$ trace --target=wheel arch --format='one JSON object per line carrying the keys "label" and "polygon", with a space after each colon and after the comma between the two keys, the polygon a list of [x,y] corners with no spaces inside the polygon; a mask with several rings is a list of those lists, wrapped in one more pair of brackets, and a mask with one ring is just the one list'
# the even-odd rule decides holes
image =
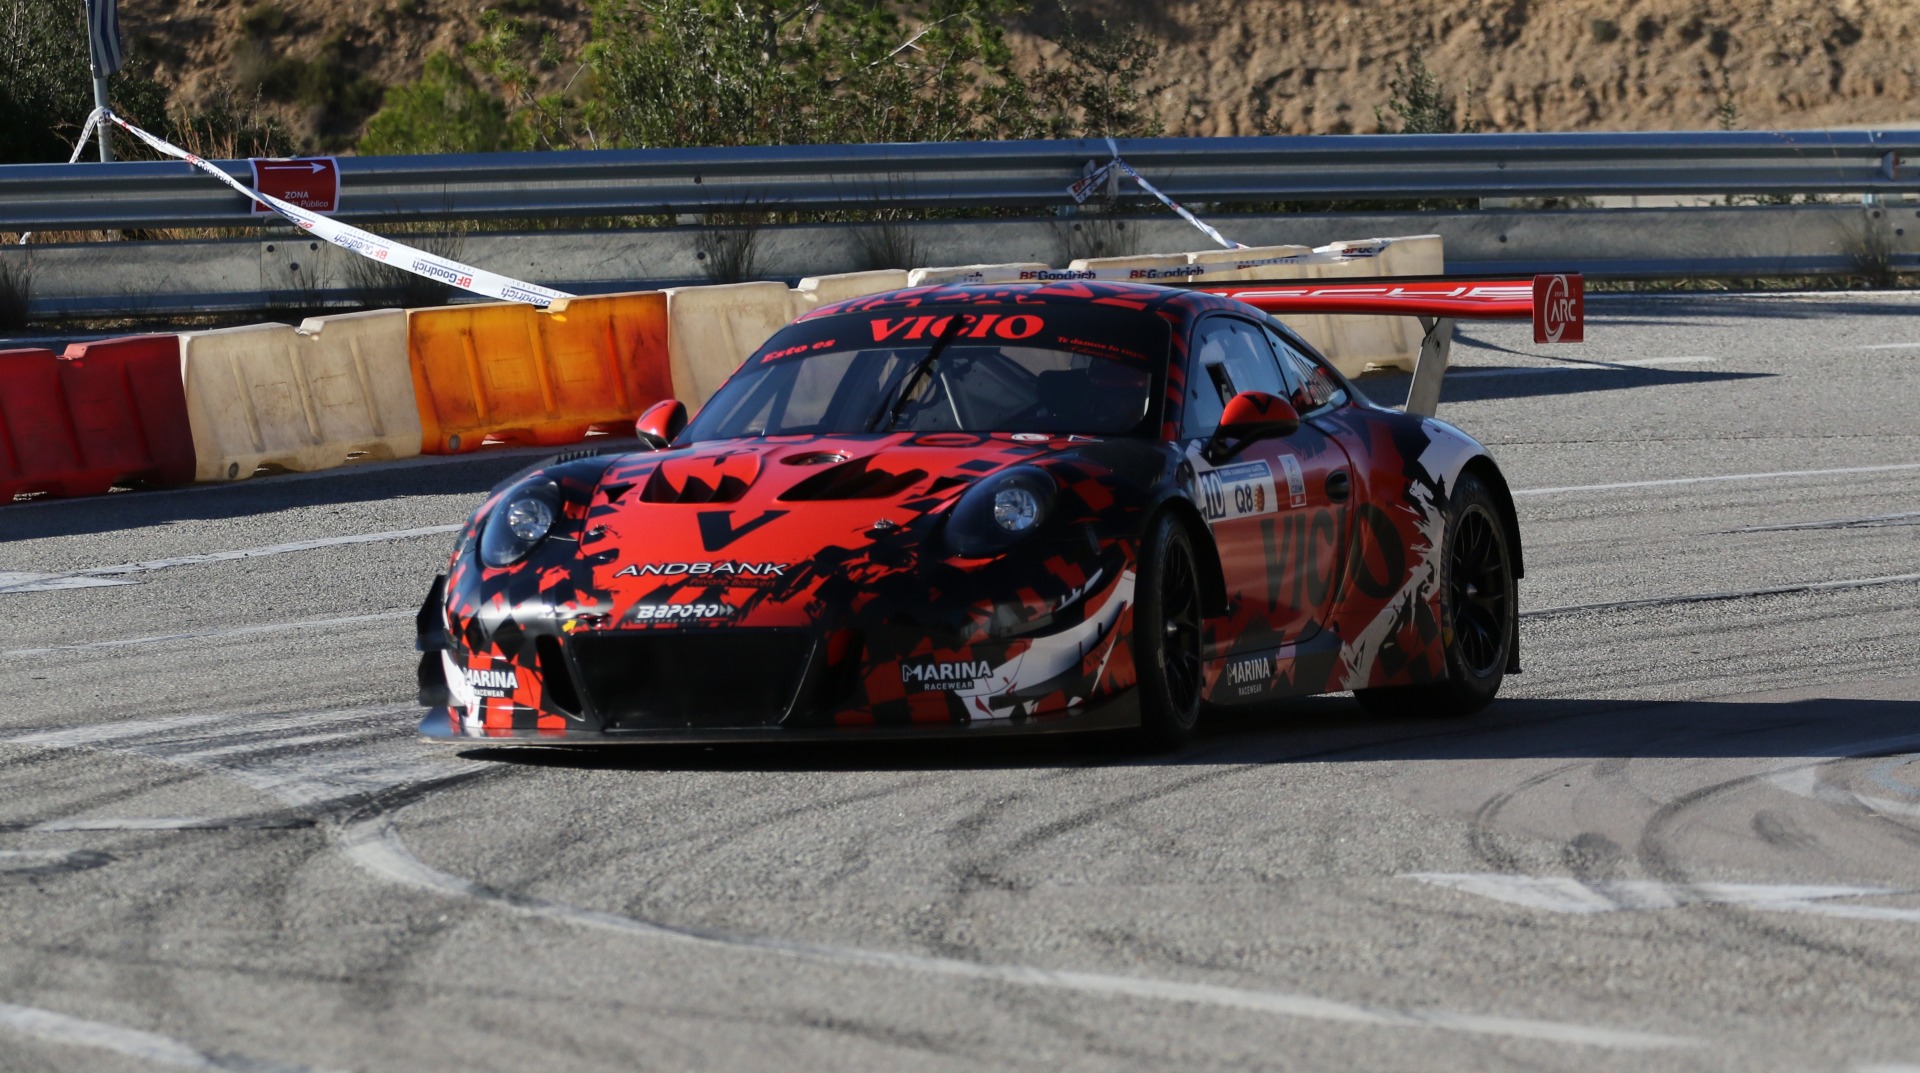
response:
{"label": "wheel arch", "polygon": [[1215,542],[1198,509],[1190,500],[1174,494],[1165,500],[1158,509],[1149,514],[1144,532],[1151,530],[1156,518],[1163,514],[1172,514],[1186,530],[1195,554],[1196,567],[1200,575],[1202,610],[1207,617],[1223,616],[1227,610],[1227,600],[1223,569]]}
{"label": "wheel arch", "polygon": [[1498,466],[1491,457],[1481,454],[1469,459],[1462,469],[1462,473],[1471,473],[1480,479],[1488,488],[1500,509],[1502,523],[1511,555],[1514,578],[1524,578],[1524,563],[1523,548],[1513,498],[1507,482]]}

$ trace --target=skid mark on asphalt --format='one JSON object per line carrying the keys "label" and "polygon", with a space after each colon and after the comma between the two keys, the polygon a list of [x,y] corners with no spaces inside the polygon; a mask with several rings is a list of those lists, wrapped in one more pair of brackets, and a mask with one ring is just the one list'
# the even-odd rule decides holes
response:
{"label": "skid mark on asphalt", "polygon": [[274,556],[337,546],[388,541],[455,532],[463,528],[464,522],[399,530],[328,537],[270,545],[52,573],[0,572],[0,594],[131,584],[129,576],[178,567]]}
{"label": "skid mark on asphalt", "polygon": [[1631,1050],[1651,1050],[1698,1046],[1698,1041],[1678,1037],[1537,1020],[1485,1016],[1430,1009],[1401,1010],[1364,1006],[1297,994],[1014,965],[1004,965],[793,941],[658,924],[501,890],[442,872],[418,860],[400,841],[387,814],[343,823],[338,837],[350,858],[391,881],[454,896],[483,900],[530,916],[657,939],[705,944],[839,965],[904,970],[955,978],[1107,996],[1153,999],[1376,1027],[1440,1029],[1462,1033]]}
{"label": "skid mark on asphalt", "polygon": [[302,817],[239,816],[235,817],[142,817],[120,818],[68,818],[28,824],[0,824],[0,832],[15,833],[34,833],[100,831],[128,832],[133,831],[207,831],[303,829],[315,826],[315,821]]}
{"label": "skid mark on asphalt", "polygon": [[[1552,1021],[1489,1016],[1434,1009],[1395,1009],[1347,1003],[1308,995],[1106,974],[1065,971],[802,942],[654,923],[498,889],[435,869],[413,856],[393,829],[394,812],[369,802],[497,769],[424,748],[394,730],[417,713],[408,706],[311,713],[192,715],[37,732],[0,739],[13,744],[109,749],[230,776],[300,808],[334,810],[327,829],[348,859],[378,878],[567,925],[593,927],[648,939],[695,943],[732,952],[774,955],[831,965],[876,968],[1092,995],[1164,1001],[1371,1027],[1429,1029],[1484,1036],[1626,1050],[1657,1050],[1699,1046],[1696,1039]],[[285,748],[294,735],[304,739],[306,748]]]}
{"label": "skid mark on asphalt", "polygon": [[1569,877],[1546,877],[1506,874],[1408,873],[1404,877],[1526,908],[1564,914],[1590,914],[1629,911],[1657,911],[1697,905],[1728,905],[1757,910],[1805,913],[1843,918],[1920,923],[1920,909],[1828,903],[1832,899],[1920,894],[1920,890],[1876,887],[1710,883],[1668,883],[1653,881],[1609,880],[1587,881]]}
{"label": "skid mark on asphalt", "polygon": [[16,658],[86,652],[125,647],[184,641],[217,640],[280,632],[312,630],[413,618],[415,611],[398,611],[255,625],[214,630],[11,650],[0,652],[0,656]]}
{"label": "skid mark on asphalt", "polygon": [[419,746],[411,730],[418,710],[409,704],[323,712],[200,714],[94,725],[14,735],[0,739],[11,744],[112,749],[228,776],[298,808],[313,809],[339,802],[491,771],[490,766]]}
{"label": "skid mark on asphalt", "polygon": [[[1864,794],[1820,780],[1822,767],[1845,760],[1875,757],[1912,758],[1920,755],[1910,751],[1920,740],[1920,734],[1866,741],[1836,747],[1821,754],[1824,758],[1813,763],[1797,764],[1772,772],[1766,776],[1766,781],[1778,788],[1801,797],[1849,808],[1859,808],[1889,816],[1920,819],[1920,803]],[[1902,786],[1901,792],[1911,792]]]}
{"label": "skid mark on asphalt", "polygon": [[65,1045],[111,1051],[140,1060],[178,1068],[223,1071],[234,1073],[328,1073],[314,1067],[271,1062],[242,1056],[204,1052],[182,1042],[156,1034],[83,1019],[52,1011],[0,1002],[0,1029]]}
{"label": "skid mark on asphalt", "polygon": [[22,850],[18,851],[0,851],[0,879],[48,876],[90,869],[110,863],[114,858],[103,852],[88,850],[65,851],[59,850]]}
{"label": "skid mark on asphalt", "polygon": [[1839,519],[1744,527],[1729,531],[1733,533],[1757,533],[1805,530],[1864,528],[1877,528],[1914,525],[1920,525],[1920,512],[1903,512],[1898,513],[1847,519]]}
{"label": "skid mark on asphalt", "polygon": [[[1855,904],[1841,899],[1920,895],[1920,889],[1868,886],[1602,880],[1495,873],[1406,873],[1405,878],[1531,909],[1564,914],[1665,910],[1697,905],[1718,905],[1887,923],[1920,923],[1920,908]],[[1868,773],[1873,782],[1903,794],[1920,797],[1920,789],[1890,779],[1889,768],[1920,758],[1911,748],[1920,744],[1920,735],[1905,735],[1839,745],[1729,783],[1763,782],[1800,797],[1846,808],[1908,818],[1920,818],[1920,801],[1903,801],[1861,793],[1822,779],[1823,770],[1842,761],[1887,758]]]}
{"label": "skid mark on asphalt", "polygon": [[1803,594],[1871,588],[1920,582],[1920,573],[1806,583],[1741,590],[1736,590],[1576,605],[1566,605],[1521,611],[1522,619],[1560,616],[1584,613],[1747,599],[1767,596]]}
{"label": "skid mark on asphalt", "polygon": [[1630,489],[1677,486],[1708,483],[1771,480],[1792,478],[1879,473],[1920,470],[1920,463],[1893,464],[1813,470],[1782,471],[1605,483],[1579,486],[1564,486],[1513,490],[1511,494],[1516,497],[1526,497]]}

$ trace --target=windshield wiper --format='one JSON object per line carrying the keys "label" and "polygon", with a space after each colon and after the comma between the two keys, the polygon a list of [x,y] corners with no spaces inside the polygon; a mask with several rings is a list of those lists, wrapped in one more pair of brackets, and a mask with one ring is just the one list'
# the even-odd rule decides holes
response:
{"label": "windshield wiper", "polygon": [[[907,370],[892,394],[883,400],[882,406],[868,422],[866,432],[890,431],[899,418],[910,396],[910,390],[928,371],[950,342],[957,336],[968,321],[976,319],[970,315],[955,313],[925,355]],[[884,417],[885,425],[880,424]]]}

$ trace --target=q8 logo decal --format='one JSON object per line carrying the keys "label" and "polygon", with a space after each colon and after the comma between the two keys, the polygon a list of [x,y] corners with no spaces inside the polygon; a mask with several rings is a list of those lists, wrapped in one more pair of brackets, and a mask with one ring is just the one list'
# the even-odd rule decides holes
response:
{"label": "q8 logo decal", "polygon": [[1250,461],[1197,473],[1199,506],[1209,523],[1277,512],[1278,504],[1272,470],[1266,461]]}

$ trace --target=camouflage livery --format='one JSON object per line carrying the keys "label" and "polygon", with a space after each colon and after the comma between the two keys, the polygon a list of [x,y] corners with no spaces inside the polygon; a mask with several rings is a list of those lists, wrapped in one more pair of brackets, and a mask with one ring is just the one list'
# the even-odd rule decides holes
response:
{"label": "camouflage livery", "polygon": [[[1374,406],[1268,316],[1221,296],[1141,285],[1072,282],[1037,285],[924,287],[822,307],[775,335],[747,365],[805,352],[850,326],[875,333],[942,329],[952,315],[983,339],[1008,317],[1086,306],[1166,325],[1167,353],[1137,355],[1153,366],[1157,436],[909,431],[739,437],[637,452],[567,455],[508,480],[476,510],[421,615],[423,730],[433,737],[592,742],[1064,730],[1130,726],[1139,719],[1134,658],[1137,559],[1150,521],[1171,510],[1188,529],[1202,577],[1204,698],[1218,705],[1444,678],[1440,553],[1449,489],[1471,468],[1501,499],[1517,575],[1519,538],[1502,478],[1483,446],[1445,423]],[[1193,427],[1190,346],[1202,321],[1224,315],[1262,329],[1315,364],[1293,400],[1303,414],[1297,433],[1259,440],[1216,462]],[[1044,527],[995,555],[961,557],[946,533],[970,487],[1017,468],[1056,489]],[[506,493],[531,481],[551,481],[561,505],[549,534],[524,560],[494,569],[477,554],[485,524]]]}

